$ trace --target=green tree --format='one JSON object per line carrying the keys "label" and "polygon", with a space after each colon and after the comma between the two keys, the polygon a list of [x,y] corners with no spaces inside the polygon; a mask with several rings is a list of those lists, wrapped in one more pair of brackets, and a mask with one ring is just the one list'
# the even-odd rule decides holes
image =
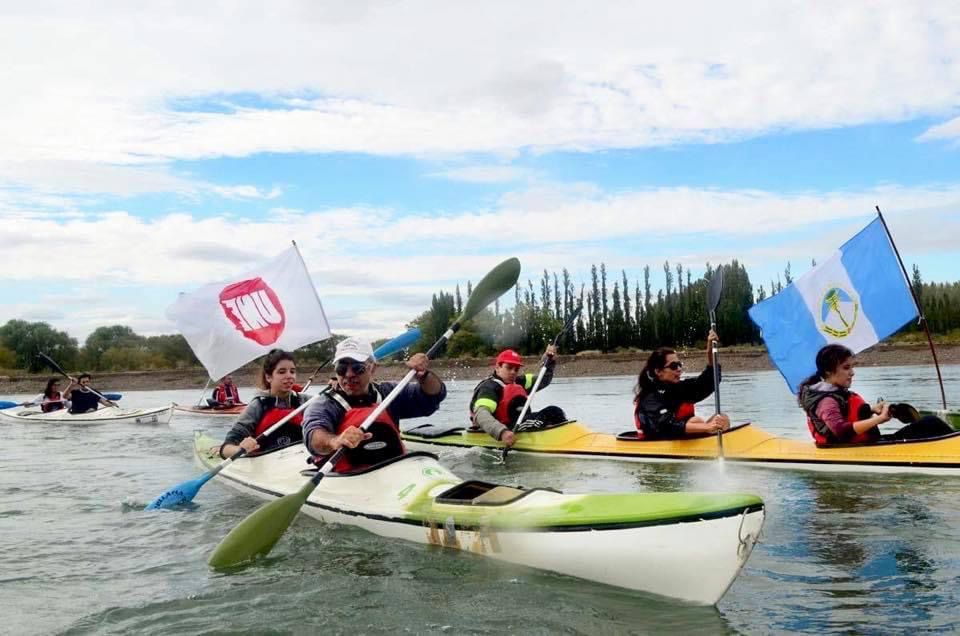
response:
{"label": "green tree", "polygon": [[37,352],[43,352],[59,363],[63,367],[71,367],[76,364],[79,352],[76,340],[64,332],[55,329],[45,322],[30,322],[15,319],[9,321],[0,328],[0,344],[15,353],[17,367],[36,373],[47,367],[37,356]]}
{"label": "green tree", "polygon": [[93,369],[101,370],[101,358],[105,351],[111,348],[146,350],[146,343],[144,338],[133,331],[129,326],[121,325],[98,327],[86,339],[84,349],[84,355],[89,366]]}

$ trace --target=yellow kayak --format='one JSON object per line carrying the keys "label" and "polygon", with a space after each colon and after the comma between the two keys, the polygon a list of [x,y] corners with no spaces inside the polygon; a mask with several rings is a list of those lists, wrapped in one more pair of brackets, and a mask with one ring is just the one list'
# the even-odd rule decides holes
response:
{"label": "yellow kayak", "polygon": [[[723,434],[724,461],[779,467],[835,471],[904,472],[960,475],[960,432],[931,439],[817,447],[813,442],[778,437],[751,423],[737,426]],[[616,435],[595,432],[580,422],[571,421],[549,429],[518,433],[512,452],[580,458],[598,458],[631,461],[661,462],[670,461],[715,460],[718,454],[718,443],[715,435],[679,440],[639,441],[633,432]],[[404,431],[404,438],[410,447],[436,451],[441,447],[480,447],[501,448],[500,444],[484,432],[453,428],[443,429],[428,424]]]}

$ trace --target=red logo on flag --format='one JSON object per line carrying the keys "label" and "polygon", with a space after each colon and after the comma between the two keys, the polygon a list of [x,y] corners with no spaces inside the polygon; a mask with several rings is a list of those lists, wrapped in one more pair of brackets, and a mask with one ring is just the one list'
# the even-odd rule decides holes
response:
{"label": "red logo on flag", "polygon": [[222,290],[219,295],[220,304],[226,316],[243,335],[261,345],[270,345],[276,342],[283,332],[285,325],[285,315],[277,294],[259,277],[258,277],[229,285]]}

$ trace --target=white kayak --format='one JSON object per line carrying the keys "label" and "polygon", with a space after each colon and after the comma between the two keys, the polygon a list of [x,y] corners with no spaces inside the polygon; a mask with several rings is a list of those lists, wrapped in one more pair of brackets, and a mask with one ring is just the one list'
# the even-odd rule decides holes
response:
{"label": "white kayak", "polygon": [[110,423],[143,424],[169,424],[173,414],[173,405],[160,407],[136,409],[113,407],[101,407],[94,411],[81,414],[72,414],[66,409],[43,413],[39,407],[31,407],[0,410],[0,420],[11,422],[48,422],[60,424],[81,425],[88,425]]}
{"label": "white kayak", "polygon": [[[764,518],[764,504],[757,495],[730,493],[663,493],[565,494],[551,489],[527,489],[463,480],[439,464],[435,454],[411,453],[351,475],[328,474],[310,496],[301,511],[322,521],[360,527],[378,535],[461,550],[504,561],[699,604],[712,605],[720,600],[744,565],[760,533]],[[307,453],[300,444],[257,456],[238,459],[217,474],[216,479],[240,491],[261,499],[274,499],[297,491],[317,471],[306,463]],[[195,442],[196,456],[205,468],[212,468],[222,461],[216,452],[218,441],[198,433]]]}

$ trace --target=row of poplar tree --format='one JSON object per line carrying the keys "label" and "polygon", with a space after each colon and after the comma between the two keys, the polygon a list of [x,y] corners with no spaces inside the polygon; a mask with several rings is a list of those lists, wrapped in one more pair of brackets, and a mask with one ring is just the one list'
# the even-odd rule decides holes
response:
{"label": "row of poplar tree", "polygon": [[[562,353],[574,353],[586,350],[612,351],[632,348],[648,350],[662,345],[682,347],[702,345],[709,327],[706,299],[707,286],[717,270],[707,263],[705,274],[694,279],[690,269],[664,262],[662,284],[654,295],[650,266],[644,268],[641,279],[630,281],[624,270],[610,277],[604,264],[591,267],[590,285],[576,285],[566,268],[558,274],[545,271],[538,281],[529,280],[515,288],[510,308],[502,308],[499,300],[466,324],[448,343],[447,356],[487,356],[507,346],[526,354],[539,354],[556,336],[565,322],[580,310],[571,328],[559,341]],[[141,336],[125,325],[100,326],[91,333],[81,347],[76,339],[46,323],[13,319],[0,327],[0,369],[43,370],[43,365],[35,353],[42,350],[68,368],[96,371],[185,368],[199,365],[182,335]],[[760,343],[760,335],[746,313],[749,307],[792,282],[789,263],[781,277],[755,289],[743,265],[735,260],[723,266],[723,288],[716,314],[719,335],[725,345]],[[923,283],[919,270],[914,265],[912,279],[932,333],[960,340],[960,283]],[[469,281],[463,291],[458,285],[452,293],[442,291],[433,295],[430,307],[409,323],[422,329],[423,339],[412,349],[424,351],[435,342],[462,311],[464,300],[472,290]],[[340,336],[297,350],[298,359],[307,362],[327,360]],[[918,337],[916,324],[903,329],[907,336]]]}
{"label": "row of poplar tree", "polygon": [[[643,267],[642,280],[630,280],[624,270],[610,277],[603,263],[591,267],[590,284],[577,288],[565,267],[560,273],[544,271],[538,281],[528,280],[514,289],[514,302],[512,308],[501,310],[499,302],[476,317],[451,339],[447,351],[450,356],[484,356],[506,347],[512,347],[525,354],[540,353],[558,334],[566,322],[581,309],[570,330],[562,335],[559,343],[564,353],[594,350],[606,352],[632,348],[646,350],[661,346],[685,347],[702,345],[710,326],[707,304],[707,287],[718,270],[708,263],[704,274],[694,279],[690,269],[664,262],[662,284],[654,295],[650,266]],[[789,262],[780,278],[754,288],[744,265],[734,260],[722,265],[723,287],[716,313],[717,329],[725,345],[761,344],[760,333],[746,312],[752,305],[780,291],[793,280]],[[932,333],[943,335],[960,328],[960,283],[923,283],[918,267],[914,266],[912,280]],[[458,284],[453,293],[441,291],[433,295],[431,307],[410,323],[423,331],[423,337],[417,348],[426,348],[442,334],[462,310],[464,297]],[[906,325],[903,332],[917,331],[917,325]],[[471,284],[467,282],[466,297],[471,291]]]}

